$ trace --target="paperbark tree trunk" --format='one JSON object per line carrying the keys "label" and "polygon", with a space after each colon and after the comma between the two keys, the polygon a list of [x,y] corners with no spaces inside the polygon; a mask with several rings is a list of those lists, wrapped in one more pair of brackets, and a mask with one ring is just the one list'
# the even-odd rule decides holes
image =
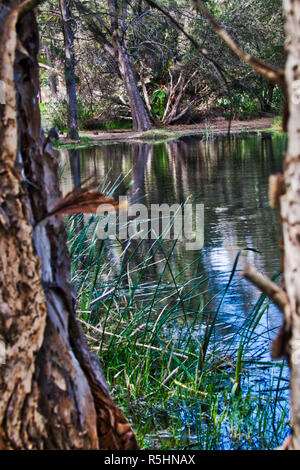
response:
{"label": "paperbark tree trunk", "polygon": [[79,140],[78,126],[77,107],[76,87],[75,76],[74,42],[74,37],[72,28],[71,5],[71,0],[60,0],[61,15],[62,21],[64,39],[65,55],[65,77],[68,111],[68,119],[67,123],[68,131],[68,137],[73,140]]}
{"label": "paperbark tree trunk", "polygon": [[285,193],[281,198],[281,214],[283,226],[284,252],[284,283],[289,302],[285,309],[285,330],[291,334],[288,344],[288,350],[290,361],[291,422],[292,434],[290,449],[300,449],[300,44],[299,40],[300,32],[300,0],[283,0],[286,18],[287,48],[288,56],[285,70],[289,108],[288,133],[288,147],[285,159],[284,179],[285,187]]}
{"label": "paperbark tree trunk", "polygon": [[1,5],[0,12],[1,68],[0,79],[6,86],[6,103],[0,106],[0,253],[0,338],[5,346],[5,364],[0,364],[0,449],[134,449],[138,448],[133,432],[121,411],[112,400],[100,365],[96,357],[90,353],[83,333],[77,323],[70,285],[70,266],[65,239],[65,228],[61,217],[50,217],[43,222],[39,222],[55,204],[60,196],[58,185],[57,156],[48,143],[44,149],[45,140],[41,128],[38,98],[39,85],[37,56],[39,43],[38,32],[34,13],[30,11],[22,15],[19,0],[10,0]]}

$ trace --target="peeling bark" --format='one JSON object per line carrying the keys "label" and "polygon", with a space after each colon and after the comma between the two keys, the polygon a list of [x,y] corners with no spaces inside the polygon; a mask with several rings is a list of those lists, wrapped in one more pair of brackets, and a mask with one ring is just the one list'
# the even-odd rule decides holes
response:
{"label": "peeling bark", "polygon": [[285,159],[284,180],[286,191],[281,198],[281,214],[283,226],[284,254],[284,281],[289,303],[285,310],[285,327],[290,333],[290,339],[288,345],[291,373],[290,380],[291,402],[291,416],[292,438],[289,445],[290,449],[300,449],[300,110],[299,101],[300,79],[300,29],[299,25],[300,17],[300,0],[285,0],[284,5],[286,20],[286,31],[287,35],[286,44],[288,55],[286,66],[286,78],[289,107],[288,136],[288,147]]}
{"label": "peeling bark", "polygon": [[83,333],[76,320],[74,305],[70,284],[70,266],[65,239],[65,228],[62,219],[56,216],[39,223],[60,198],[57,173],[57,155],[45,141],[41,128],[38,98],[39,89],[37,55],[39,42],[34,12],[25,13],[18,21],[18,1],[6,2],[0,13],[0,35],[2,47],[0,54],[2,66],[0,78],[6,85],[6,105],[0,105],[0,143],[1,147],[0,184],[0,337],[4,340],[6,348],[6,364],[0,366],[0,449],[138,449],[133,431],[120,410],[112,400],[98,359],[90,353]]}

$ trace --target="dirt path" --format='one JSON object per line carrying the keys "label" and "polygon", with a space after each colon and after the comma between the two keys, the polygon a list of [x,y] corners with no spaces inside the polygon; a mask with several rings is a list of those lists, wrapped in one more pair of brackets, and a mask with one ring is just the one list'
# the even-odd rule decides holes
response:
{"label": "dirt path", "polygon": [[[123,130],[105,131],[101,130],[97,131],[81,131],[80,135],[81,139],[85,137],[90,139],[94,142],[117,141],[138,141],[174,139],[187,135],[207,134],[212,136],[216,134],[218,135],[227,134],[228,128],[228,122],[223,118],[217,118],[210,121],[193,125],[184,125],[170,126],[160,129],[152,129],[151,131],[143,132],[139,132],[128,130]],[[270,117],[266,118],[260,118],[249,121],[240,121],[234,120],[231,124],[231,133],[237,133],[242,131],[246,131],[266,129],[270,128],[274,120],[274,117]],[[60,140],[64,143],[68,143],[67,139],[63,137]]]}

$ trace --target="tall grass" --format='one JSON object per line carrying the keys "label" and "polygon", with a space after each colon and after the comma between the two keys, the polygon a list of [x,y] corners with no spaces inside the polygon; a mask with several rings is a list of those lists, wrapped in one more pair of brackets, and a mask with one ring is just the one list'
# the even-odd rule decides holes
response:
{"label": "tall grass", "polygon": [[161,237],[151,242],[132,240],[126,242],[97,240],[98,218],[90,217],[79,230],[78,218],[68,218],[68,240],[72,263],[72,281],[77,290],[77,303],[78,317],[84,329],[91,347],[99,355],[114,397],[133,425],[141,448],[176,449],[265,449],[275,447],[281,443],[287,432],[288,413],[286,368],[284,362],[272,363],[264,358],[258,346],[263,335],[258,326],[269,305],[262,295],[238,332],[224,335],[219,318],[228,289],[233,289],[238,265],[238,255],[232,271],[228,273],[228,282],[223,291],[210,294],[208,288],[210,278],[206,274],[187,277],[186,272],[196,272],[197,260],[180,272],[174,272],[170,260],[176,248],[176,242],[167,249]]}

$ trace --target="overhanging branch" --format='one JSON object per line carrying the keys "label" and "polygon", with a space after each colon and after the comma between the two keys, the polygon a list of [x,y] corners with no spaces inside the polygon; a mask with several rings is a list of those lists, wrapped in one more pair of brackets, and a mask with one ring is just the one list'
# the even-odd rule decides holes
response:
{"label": "overhanging branch", "polygon": [[163,7],[152,0],[145,0],[149,5],[155,8],[163,13],[175,26],[194,46],[200,53],[204,57],[211,63],[212,63],[224,82],[226,87],[231,105],[231,116],[228,125],[228,134],[230,133],[232,116],[233,114],[233,109],[232,96],[228,81],[226,77],[227,73],[223,67],[214,59],[208,54],[207,50],[203,48],[197,40],[187,32],[183,26]]}
{"label": "overhanging branch", "polygon": [[192,0],[193,3],[196,10],[203,14],[209,22],[215,31],[234,53],[242,60],[256,71],[258,72],[267,79],[276,84],[284,88],[285,81],[285,77],[284,70],[255,57],[250,54],[244,52],[239,45],[228,33],[216,20],[207,9],[200,0]]}
{"label": "overhanging branch", "polygon": [[268,278],[262,274],[255,268],[251,266],[247,266],[243,272],[243,276],[250,281],[269,298],[278,306],[280,310],[284,313],[286,307],[289,304],[287,294],[278,286],[274,283]]}

